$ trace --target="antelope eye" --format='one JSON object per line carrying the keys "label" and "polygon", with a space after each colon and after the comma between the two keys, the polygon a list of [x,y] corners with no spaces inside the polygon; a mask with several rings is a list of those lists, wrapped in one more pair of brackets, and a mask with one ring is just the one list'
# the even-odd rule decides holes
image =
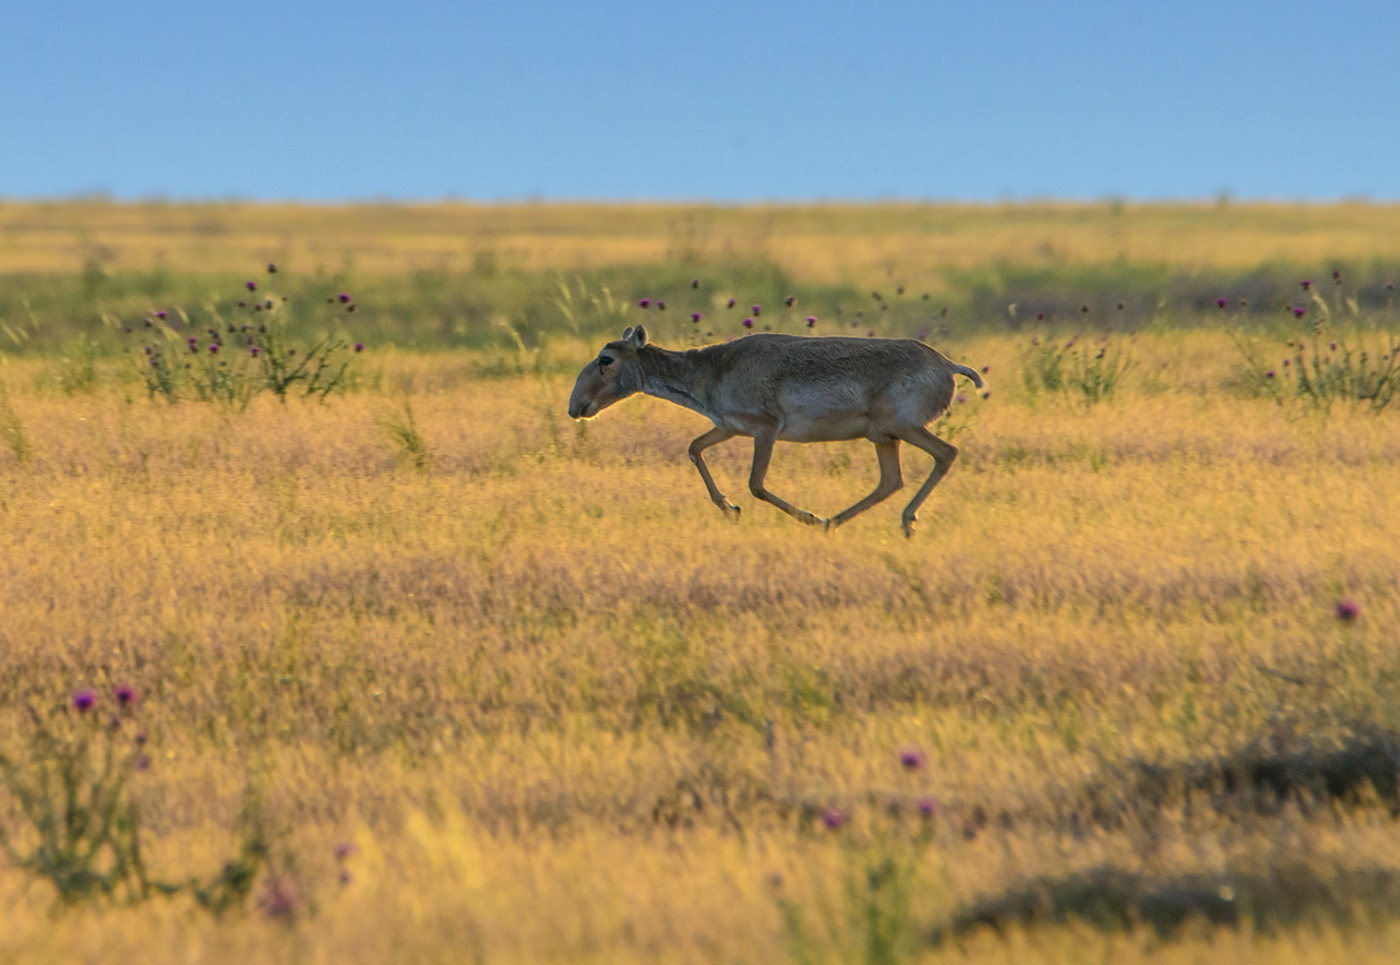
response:
{"label": "antelope eye", "polygon": [[613,362],[613,358],[611,356],[603,355],[599,357],[599,362],[600,366],[605,367]]}

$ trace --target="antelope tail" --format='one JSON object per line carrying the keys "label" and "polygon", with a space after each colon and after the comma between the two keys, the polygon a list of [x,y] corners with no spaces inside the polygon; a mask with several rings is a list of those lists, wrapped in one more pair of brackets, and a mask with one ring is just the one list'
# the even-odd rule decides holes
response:
{"label": "antelope tail", "polygon": [[967,366],[959,364],[953,364],[954,371],[971,379],[976,387],[980,389],[984,387],[984,382],[978,372]]}

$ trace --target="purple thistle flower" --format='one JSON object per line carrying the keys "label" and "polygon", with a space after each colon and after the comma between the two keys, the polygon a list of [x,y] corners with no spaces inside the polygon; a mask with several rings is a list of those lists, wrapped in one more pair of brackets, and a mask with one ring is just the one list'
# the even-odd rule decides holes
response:
{"label": "purple thistle flower", "polygon": [[817,321],[817,317],[813,315],[808,315],[805,320],[808,327],[814,327]]}
{"label": "purple thistle flower", "polygon": [[299,895],[292,881],[284,876],[269,878],[262,894],[257,902],[266,915],[273,918],[289,918],[294,916],[300,907]]}
{"label": "purple thistle flower", "polygon": [[250,280],[246,282],[246,286],[247,290],[251,292],[257,290],[257,285],[255,281]]}
{"label": "purple thistle flower", "polygon": [[1313,283],[1311,280],[1304,279],[1300,283],[1302,290],[1306,291],[1310,290]]}
{"label": "purple thistle flower", "polygon": [[138,702],[139,696],[137,691],[132,687],[128,685],[119,685],[114,688],[114,695],[119,705],[123,707],[129,707],[133,706]]}
{"label": "purple thistle flower", "polygon": [[797,298],[793,295],[788,295],[784,300],[786,307],[793,307]]}
{"label": "purple thistle flower", "polygon": [[1275,370],[1269,369],[1265,374],[1266,378],[1271,379],[1275,378],[1276,374]]}
{"label": "purple thistle flower", "polygon": [[942,809],[941,803],[935,798],[931,796],[924,796],[919,799],[916,806],[921,817],[925,819],[930,819],[938,815]]}
{"label": "purple thistle flower", "polygon": [[255,345],[250,348],[250,356],[256,358],[260,353],[260,348]]}
{"label": "purple thistle flower", "polygon": [[277,266],[273,263],[269,263],[267,266],[267,271],[270,275],[277,272]]}
{"label": "purple thistle flower", "polygon": [[922,768],[926,762],[926,756],[923,750],[917,747],[912,746],[908,746],[900,751],[899,758],[901,765],[907,770],[917,770]]}
{"label": "purple thistle flower", "polygon": [[1341,270],[1332,270],[1332,277],[1335,283],[1340,283],[1341,279]]}
{"label": "purple thistle flower", "polygon": [[357,852],[355,847],[352,843],[344,842],[336,846],[333,853],[336,861],[343,861],[353,856]]}
{"label": "purple thistle flower", "polygon": [[649,308],[651,304],[650,298],[640,298],[637,303],[639,308],[644,310]]}
{"label": "purple thistle flower", "polygon": [[955,401],[959,404],[963,404],[967,401],[964,395],[958,394]]}
{"label": "purple thistle flower", "polygon": [[730,298],[727,303],[727,308],[732,309],[736,306],[736,299]]}
{"label": "purple thistle flower", "polygon": [[657,310],[662,311],[666,310],[666,302],[663,300],[657,300]]}
{"label": "purple thistle flower", "polygon": [[690,283],[690,287],[693,289],[698,289],[700,286],[700,280],[697,278],[693,278]]}
{"label": "purple thistle flower", "polygon": [[96,704],[96,695],[93,690],[84,688],[75,692],[72,697],[72,704],[75,709],[84,714]]}
{"label": "purple thistle flower", "polygon": [[696,312],[692,312],[690,315],[691,321],[694,323],[699,323],[703,317],[701,313]]}
{"label": "purple thistle flower", "polygon": [[991,391],[990,390],[982,392],[982,400],[986,400],[990,399],[991,395]]}
{"label": "purple thistle flower", "polygon": [[873,330],[869,330],[867,333],[867,337],[873,337],[875,336],[875,332]]}
{"label": "purple thistle flower", "polygon": [[149,769],[151,765],[151,760],[148,755],[142,754],[136,758],[133,765],[136,770],[140,771],[144,771]]}
{"label": "purple thistle flower", "polygon": [[354,352],[358,353],[363,351],[364,347],[363,343],[356,342],[354,346]]}
{"label": "purple thistle flower", "polygon": [[219,350],[219,345],[216,343],[209,345],[208,349],[211,354],[217,354]]}
{"label": "purple thistle flower", "polygon": [[1300,318],[1304,316],[1307,310],[1305,306],[1295,306],[1292,310],[1295,318]]}
{"label": "purple thistle flower", "polygon": [[757,316],[761,315],[761,305],[756,303],[751,306],[751,312],[753,316]]}
{"label": "purple thistle flower", "polygon": [[755,320],[751,317],[744,319],[742,323],[743,327],[752,329]]}
{"label": "purple thistle flower", "polygon": [[1282,366],[1287,367],[1291,365],[1291,359],[1285,357],[1282,361]]}
{"label": "purple thistle flower", "polygon": [[1337,619],[1342,622],[1349,623],[1356,621],[1360,614],[1360,609],[1359,604],[1350,599],[1343,599],[1336,602],[1334,611]]}
{"label": "purple thistle flower", "polygon": [[159,310],[155,313],[157,318],[164,320],[167,316],[167,312],[164,310]]}
{"label": "purple thistle flower", "polygon": [[1045,312],[1039,312],[1036,317],[1038,321],[1043,321],[1045,318]]}
{"label": "purple thistle flower", "polygon": [[348,304],[352,300],[350,295],[347,293],[339,293],[337,297],[339,302],[342,304]]}
{"label": "purple thistle flower", "polygon": [[828,808],[823,812],[822,819],[824,826],[831,831],[836,831],[841,829],[846,824],[848,819],[846,814],[840,810],[835,808]]}
{"label": "purple thistle flower", "polygon": [[197,343],[193,340],[191,340],[188,347],[191,353],[198,353],[198,347]]}
{"label": "purple thistle flower", "polygon": [[243,300],[237,300],[237,307],[241,308],[246,307],[246,302]]}
{"label": "purple thistle flower", "polygon": [[1227,307],[1228,301],[1225,297],[1220,297],[1215,300],[1215,303],[1218,309],[1223,309]]}

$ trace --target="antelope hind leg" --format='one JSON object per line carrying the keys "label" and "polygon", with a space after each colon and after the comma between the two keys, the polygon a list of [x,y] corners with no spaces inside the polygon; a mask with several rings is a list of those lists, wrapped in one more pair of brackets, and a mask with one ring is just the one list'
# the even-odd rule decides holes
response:
{"label": "antelope hind leg", "polygon": [[796,507],[765,489],[764,482],[776,440],[776,428],[754,434],[754,458],[749,483],[750,491],[755,498],[768,502],[799,521],[809,525],[830,526],[830,522]]}
{"label": "antelope hind leg", "polygon": [[958,454],[958,449],[951,444],[935,436],[921,425],[905,431],[902,435],[903,440],[930,454],[935,460],[934,466],[928,477],[902,513],[902,529],[906,537],[911,537],[919,508],[939,482],[948,471]]}
{"label": "antelope hind leg", "polygon": [[884,500],[903,487],[903,482],[899,458],[899,440],[889,440],[874,443],[880,470],[880,479],[874,491],[850,507],[830,519],[827,528],[833,528],[840,525]]}

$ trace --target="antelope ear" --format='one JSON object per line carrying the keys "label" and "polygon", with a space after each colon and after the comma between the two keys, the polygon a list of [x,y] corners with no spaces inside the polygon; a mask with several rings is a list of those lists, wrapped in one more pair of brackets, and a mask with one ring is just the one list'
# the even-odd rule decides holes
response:
{"label": "antelope ear", "polygon": [[631,340],[637,348],[645,346],[647,342],[647,334],[644,327],[640,324],[631,331]]}
{"label": "antelope ear", "polygon": [[620,339],[624,341],[629,340],[632,335],[634,330],[629,325],[624,331]]}

